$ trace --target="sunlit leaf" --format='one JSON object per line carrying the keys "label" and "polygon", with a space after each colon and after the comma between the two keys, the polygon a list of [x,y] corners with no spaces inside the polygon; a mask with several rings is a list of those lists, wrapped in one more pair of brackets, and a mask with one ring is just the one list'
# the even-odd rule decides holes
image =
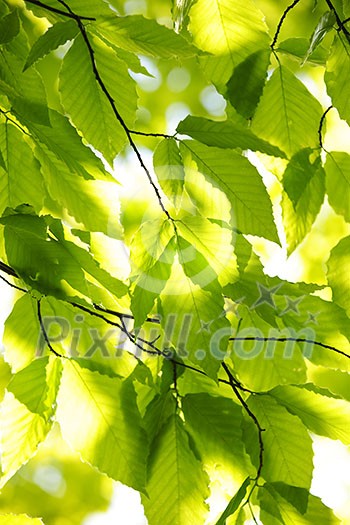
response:
{"label": "sunlit leaf", "polygon": [[321,17],[310,39],[310,44],[304,59],[305,62],[309,57],[319,46],[325,37],[327,33],[333,29],[336,21],[335,16],[333,11],[328,11]]}
{"label": "sunlit leaf", "polygon": [[260,175],[247,159],[235,152],[216,148],[208,147],[194,141],[187,141],[181,144],[181,150],[187,166],[204,174],[212,185],[217,186],[225,192],[231,203],[233,213],[238,229],[244,233],[249,233],[266,237],[274,241],[278,241],[275,225],[273,221],[271,204]]}
{"label": "sunlit leaf", "polygon": [[179,525],[183,523],[204,523],[208,510],[205,500],[208,496],[207,479],[200,462],[191,448],[189,438],[182,421],[177,415],[171,415],[161,428],[152,445],[149,460],[149,478],[147,486],[148,496],[142,498],[147,518],[150,525],[158,525],[160,522],[165,525]]}
{"label": "sunlit leaf", "polygon": [[345,445],[350,445],[350,438],[348,430],[350,421],[350,407],[347,401],[333,397],[330,393],[323,389],[318,390],[312,387],[312,385],[308,385],[304,388],[293,386],[278,387],[272,391],[272,395],[293,414],[297,415],[301,420],[312,432],[334,439],[340,439]]}
{"label": "sunlit leaf", "polygon": [[196,54],[198,50],[179,35],[164,26],[159,24],[154,20],[150,20],[139,15],[116,17],[105,17],[100,20],[98,26],[98,31],[108,40],[117,46],[129,51],[157,57],[167,58],[174,57],[188,58]]}
{"label": "sunlit leaf", "polygon": [[330,203],[336,212],[343,215],[346,221],[350,222],[350,155],[344,152],[332,152],[327,155],[325,167],[326,175],[326,188],[329,200]]}
{"label": "sunlit leaf", "polygon": [[83,459],[111,477],[139,490],[145,490],[146,462],[148,451],[147,438],[142,428],[140,416],[137,409],[135,392],[130,382],[123,382],[118,378],[111,378],[81,367],[73,361],[66,361],[64,365],[60,389],[57,402],[57,418],[60,424],[64,438],[69,442],[72,447],[80,453]]}
{"label": "sunlit leaf", "polygon": [[284,407],[280,405],[270,396],[251,396],[248,402],[248,406],[253,412],[259,422],[260,426],[266,430],[263,432],[264,454],[263,469],[262,474],[266,480],[275,482],[280,481],[298,487],[309,489],[311,482],[313,466],[312,458],[313,456],[312,445],[312,441],[306,429],[302,423],[297,417],[290,414]]}
{"label": "sunlit leaf", "polygon": [[24,67],[24,71],[26,69],[36,62],[61,45],[65,44],[69,40],[75,39],[79,31],[76,23],[72,20],[68,20],[64,22],[59,22],[50,27],[34,44],[30,52]]}
{"label": "sunlit leaf", "polygon": [[[64,59],[60,75],[60,90],[63,106],[72,119],[77,128],[81,131],[88,142],[103,154],[111,165],[116,155],[126,143],[127,137],[123,128],[115,114],[109,101],[102,90],[91,68],[91,61],[89,53],[80,34],[76,39]],[[118,58],[114,52],[100,40],[94,39],[92,44],[95,52],[94,58],[99,69],[102,80],[114,99],[117,108],[126,125],[133,125],[136,108],[136,93],[133,80],[129,77],[126,64]],[[71,87],[73,82],[75,87]]]}
{"label": "sunlit leaf", "polygon": [[346,86],[348,85],[350,77],[350,45],[343,34],[336,35],[331,49],[331,53],[327,61],[325,76],[325,82],[327,87],[327,91],[332,100],[332,104],[335,106],[339,113],[340,117],[350,123],[350,106],[349,99],[346,94]]}
{"label": "sunlit leaf", "polygon": [[16,471],[34,455],[38,446],[45,438],[52,425],[52,416],[54,412],[54,403],[57,392],[59,380],[59,365],[54,361],[50,362],[45,358],[34,362],[14,376],[9,385],[9,391],[5,396],[1,406],[1,446],[2,450],[1,465],[2,474],[0,482],[2,486],[14,475]]}
{"label": "sunlit leaf", "polygon": [[294,155],[289,163],[283,176],[283,184],[285,192],[282,197],[282,212],[288,246],[288,252],[291,253],[305,237],[310,230],[324,200],[325,186],[325,176],[320,157],[313,158],[313,153],[311,149],[304,149]]}
{"label": "sunlit leaf", "polygon": [[213,146],[221,148],[233,149],[237,148],[244,149],[249,149],[260,152],[279,157],[285,157],[285,154],[277,147],[270,144],[266,141],[258,137],[252,133],[251,129],[244,126],[238,122],[231,121],[217,122],[199,117],[188,116],[178,124],[177,130],[179,133],[188,135],[197,140],[209,146]]}
{"label": "sunlit leaf", "polygon": [[250,463],[242,443],[242,409],[229,399],[211,396],[207,394],[194,394],[183,397],[183,407],[186,426],[193,438],[200,453],[205,468],[209,474],[219,473],[227,479],[231,479],[237,489],[249,471],[253,474],[254,470]]}
{"label": "sunlit leaf", "polygon": [[[195,2],[190,12],[190,23],[189,28],[194,38],[194,42],[200,48],[216,56],[203,59],[203,66],[205,73],[214,83],[225,84],[231,76],[234,67],[256,51],[269,45],[269,37],[262,13],[251,0],[240,4],[226,0],[201,0]],[[245,23],[249,19],[249,24]]]}
{"label": "sunlit leaf", "polygon": [[322,109],[320,104],[311,94],[302,82],[285,67],[281,66],[275,70],[265,87],[252,123],[252,131],[266,140],[270,141],[291,156],[302,148],[318,146],[318,132],[319,122],[322,115]]}
{"label": "sunlit leaf", "polygon": [[4,169],[0,167],[0,214],[4,211],[6,207],[15,207],[23,203],[30,204],[39,212],[42,206],[44,193],[43,190],[43,183],[38,162],[33,157],[33,153],[24,136],[16,127],[10,124],[2,124],[0,127],[0,148],[4,164]]}
{"label": "sunlit leaf", "polygon": [[327,273],[328,280],[333,292],[334,301],[345,309],[349,316],[350,312],[350,278],[349,274],[350,256],[350,237],[348,236],[340,241],[336,247],[331,252],[331,254],[327,264],[328,268],[328,275]]}
{"label": "sunlit leaf", "polygon": [[240,488],[232,499],[219,519],[216,523],[216,525],[225,525],[227,518],[235,513],[239,507],[242,501],[245,496],[247,489],[250,483],[250,478],[246,478],[246,479],[243,483]]}

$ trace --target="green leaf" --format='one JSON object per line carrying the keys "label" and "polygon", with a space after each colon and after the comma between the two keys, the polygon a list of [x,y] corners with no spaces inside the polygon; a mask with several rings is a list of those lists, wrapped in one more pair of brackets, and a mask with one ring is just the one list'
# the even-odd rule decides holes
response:
{"label": "green leaf", "polygon": [[180,260],[186,273],[194,283],[208,290],[216,288],[216,280],[222,286],[235,281],[238,275],[236,261],[233,246],[234,241],[232,230],[225,224],[215,223],[198,215],[191,215],[183,214],[182,218],[177,221],[177,231],[179,235],[177,238]]}
{"label": "green leaf", "polygon": [[[289,55],[302,60],[306,55],[308,51],[310,43],[308,39],[304,38],[297,37],[293,37],[285,40],[280,43],[277,49],[278,52]],[[306,59],[310,64],[320,65],[324,66],[328,57],[327,49],[319,45]]]}
{"label": "green leaf", "polygon": [[81,292],[87,294],[84,274],[79,264],[54,238],[46,236],[46,229],[43,219],[32,215],[17,214],[1,218],[0,223],[5,224],[5,241],[6,251],[9,263],[29,286],[45,295],[51,295],[59,297],[65,297],[69,290],[65,285],[65,281]]}
{"label": "green leaf", "polygon": [[203,289],[198,285],[193,283],[193,279],[188,276],[189,271],[184,261],[185,253],[180,251],[179,257],[181,265],[175,261],[171,275],[160,296],[162,309],[162,317],[161,321],[166,336],[174,346],[179,357],[187,359],[192,363],[203,370],[211,377],[215,379],[221,362],[226,353],[227,340],[231,331],[229,324],[225,317],[223,298],[218,294],[214,294]]}
{"label": "green leaf", "polygon": [[[297,508],[280,494],[272,484],[266,484],[259,491],[259,497],[262,511],[261,516],[265,523],[277,524],[281,523],[285,525],[313,525],[316,523],[321,523],[325,525],[340,525],[340,522],[328,507],[322,503],[321,499],[311,494],[308,495],[308,503],[306,512],[300,513]],[[271,521],[271,516],[278,516],[277,521]]]}
{"label": "green leaf", "polygon": [[147,493],[149,497],[143,496],[142,500],[149,525],[181,525],[185,523],[204,523],[208,513],[207,506],[204,501],[208,496],[207,478],[200,463],[191,448],[188,434],[184,428],[183,421],[176,415],[172,415],[165,422],[152,444],[148,467],[149,473],[147,488]]}
{"label": "green leaf", "polygon": [[159,183],[163,191],[176,208],[181,205],[181,199],[183,190],[185,174],[180,151],[175,139],[171,138],[167,138],[159,143],[154,153],[153,160],[154,169]]}
{"label": "green leaf", "polygon": [[309,489],[311,483],[313,467],[312,456],[313,458],[312,441],[305,427],[297,417],[290,414],[284,407],[279,405],[271,396],[250,396],[248,403],[249,408],[254,414],[259,422],[260,426],[265,429],[262,436],[264,445],[264,455],[262,475],[265,479],[272,482],[279,481],[298,487]]}
{"label": "green leaf", "polygon": [[350,105],[349,98],[346,93],[347,86],[349,85],[350,79],[350,45],[343,34],[340,33],[335,36],[329,57],[326,64],[325,81],[328,95],[331,97],[333,106],[337,109],[341,118],[345,120],[350,124]]}
{"label": "green leaf", "polygon": [[44,525],[43,521],[39,518],[33,518],[28,516],[24,514],[19,515],[9,514],[0,515],[0,525]]}
{"label": "green leaf", "polygon": [[164,26],[159,24],[154,20],[147,19],[140,15],[132,15],[134,16],[115,17],[104,17],[100,20],[96,29],[105,39],[120,48],[135,53],[164,58],[170,58],[175,57],[184,58],[189,58],[197,54],[198,50],[190,44],[181,36]]}
{"label": "green leaf", "polygon": [[337,213],[343,215],[346,221],[350,223],[350,155],[344,152],[332,152],[327,155],[325,167],[326,177],[326,188],[329,200],[329,202],[335,211]]}
{"label": "green leaf", "polygon": [[202,459],[203,465],[210,477],[214,475],[225,479],[227,483],[231,482],[236,491],[248,473],[254,474],[254,470],[244,449],[242,438],[242,409],[230,399],[212,396],[206,393],[186,395],[181,402],[185,418],[185,425],[194,441]]}
{"label": "green leaf", "polygon": [[318,146],[318,127],[323,112],[320,104],[311,94],[299,79],[285,67],[281,66],[276,69],[266,85],[261,98],[252,123],[252,131],[264,139],[270,141],[291,156],[299,150],[308,147],[314,148]]}
{"label": "green leaf", "polygon": [[329,259],[327,263],[328,269],[327,277],[333,293],[333,299],[337,304],[345,309],[350,317],[350,279],[349,275],[350,253],[350,235],[340,241],[332,251]]}
{"label": "green leaf", "polygon": [[9,385],[9,391],[5,396],[1,406],[2,415],[1,420],[1,446],[2,450],[1,465],[2,474],[0,484],[2,488],[17,470],[35,454],[38,446],[45,438],[52,425],[52,416],[54,412],[54,403],[58,388],[60,367],[55,359],[49,362],[47,358],[32,362],[28,367],[14,376]]}
{"label": "green leaf", "polygon": [[49,110],[49,114],[52,127],[48,127],[34,123],[22,118],[22,120],[28,128],[34,141],[38,148],[42,149],[46,152],[50,151],[49,158],[55,158],[55,163],[64,173],[68,169],[75,178],[77,175],[87,180],[94,179],[106,181],[115,181],[106,170],[101,160],[92,152],[90,148],[83,144],[81,137],[70,123],[68,118],[53,110]]}
{"label": "green leaf", "polygon": [[237,148],[244,149],[250,149],[254,151],[259,151],[273,156],[285,158],[285,154],[277,147],[270,144],[264,140],[258,137],[248,128],[243,126],[241,123],[228,120],[223,122],[218,122],[200,117],[187,116],[177,127],[177,132],[183,134],[188,135],[197,140],[209,146],[213,146],[221,148],[233,149]]}
{"label": "green leaf", "polygon": [[33,157],[33,153],[31,148],[27,142],[24,134],[19,131],[18,128],[11,124],[0,124],[0,149],[4,163],[4,169],[0,168],[0,214],[2,214],[6,207],[15,207],[24,203],[30,204],[39,212],[42,208],[44,193],[43,183],[38,162]]}
{"label": "green leaf", "polygon": [[123,282],[109,274],[107,271],[102,268],[96,259],[92,256],[93,255],[72,242],[68,241],[63,238],[58,237],[59,242],[62,247],[69,255],[85,272],[93,278],[108,291],[118,297],[126,295],[128,288]]}
{"label": "green leaf", "polygon": [[304,63],[309,57],[319,46],[327,34],[329,32],[333,29],[336,21],[336,19],[333,11],[328,11],[323,15],[322,15],[313,33],[310,38],[310,44],[304,59]]}
{"label": "green leaf", "polygon": [[146,461],[148,453],[147,438],[142,427],[141,418],[136,405],[136,394],[130,381],[124,381],[82,368],[74,360],[64,361],[62,378],[57,403],[57,419],[60,425],[64,439],[79,453],[83,459],[114,479],[141,491],[145,491]]}
{"label": "green leaf", "polygon": [[[70,116],[74,124],[88,142],[103,154],[107,161],[112,165],[115,157],[125,144],[127,139],[125,132],[114,112],[108,99],[98,83],[91,66],[91,59],[83,38],[79,35],[64,58],[60,74],[60,82],[59,87],[62,103],[66,111]],[[132,127],[135,119],[137,95],[135,89],[135,83],[129,76],[126,64],[120,60],[114,51],[100,40],[95,38],[91,44],[94,50],[94,59],[101,78],[114,101],[119,113],[126,125]]]}
{"label": "green leaf", "polygon": [[28,293],[16,301],[12,310],[5,323],[3,342],[6,353],[6,359],[10,364],[14,372],[16,372],[30,363],[35,356],[37,351],[40,331],[39,322],[37,318],[35,301]]}
{"label": "green leaf", "polygon": [[304,388],[293,386],[276,387],[271,393],[278,401],[278,402],[286,407],[290,413],[297,415],[302,421],[306,427],[314,433],[334,439],[339,439],[346,445],[350,444],[349,430],[350,418],[350,410],[349,403],[342,399],[336,399],[329,391],[322,389],[318,389],[309,384]]}
{"label": "green leaf", "polygon": [[231,500],[225,510],[222,514],[219,519],[216,523],[216,525],[226,525],[226,519],[230,516],[234,514],[239,507],[244,498],[246,494],[247,489],[250,483],[250,479],[248,476],[245,480],[235,495]]}
{"label": "green leaf", "polygon": [[232,75],[227,84],[227,98],[236,110],[247,119],[252,117],[260,98],[266,81],[267,71],[270,61],[270,49],[263,49],[252,54],[235,67]]}
{"label": "green leaf", "polygon": [[75,39],[79,31],[77,24],[74,20],[68,20],[63,22],[57,22],[52,26],[42,35],[36,40],[31,49],[25,64],[24,69],[25,70],[52,51],[61,45],[65,44],[69,40]]}
{"label": "green leaf", "polygon": [[[0,57],[0,86],[2,93],[8,97],[11,103],[13,112],[20,118],[22,115],[30,121],[42,124],[46,126],[50,126],[49,114],[47,104],[45,89],[41,78],[37,71],[33,68],[24,72],[22,71],[25,59],[3,48]],[[20,47],[22,53],[27,51],[27,46],[25,45]]]}
{"label": "green leaf", "polygon": [[315,156],[310,148],[301,150],[292,157],[283,175],[283,185],[285,191],[282,196],[282,213],[289,254],[300,244],[310,230],[319,212],[324,199],[325,189],[325,175],[319,155]]}
{"label": "green leaf", "polygon": [[204,174],[212,185],[220,188],[227,196],[232,206],[232,212],[238,228],[242,232],[261,236],[278,242],[276,227],[273,220],[271,203],[260,175],[252,164],[244,157],[235,152],[205,146],[194,141],[186,141],[181,144],[181,150],[185,165]]}
{"label": "green leaf", "polygon": [[144,222],[136,233],[131,244],[131,251],[132,279],[135,283],[133,287],[131,301],[131,310],[135,318],[135,327],[141,326],[154,306],[154,302],[165,286],[171,272],[171,266],[174,260],[175,252],[173,239],[174,233],[172,226],[167,221],[155,219],[156,220]]}
{"label": "green leaf", "polygon": [[291,336],[287,329],[284,331],[273,329],[271,325],[266,322],[257,315],[259,311],[257,306],[256,312],[252,309],[240,310],[241,320],[239,330],[234,336],[240,339],[232,342],[232,350],[230,355],[239,379],[249,388],[255,391],[267,391],[278,385],[304,383],[306,379],[306,366],[301,351],[302,347],[296,343],[278,342],[274,341],[264,342],[260,340],[250,341],[244,341],[244,337],[280,337],[286,333],[286,337]]}
{"label": "green leaf", "polygon": [[214,55],[203,59],[202,64],[205,74],[214,84],[225,85],[231,76],[235,66],[244,61],[247,57],[269,45],[269,38],[263,14],[251,0],[240,4],[227,0],[200,0],[194,3],[190,11],[190,22],[189,29],[193,36],[194,42],[199,48]]}
{"label": "green leaf", "polygon": [[0,19],[0,44],[5,44],[9,42],[19,33],[20,29],[20,24],[17,10],[15,9]]}

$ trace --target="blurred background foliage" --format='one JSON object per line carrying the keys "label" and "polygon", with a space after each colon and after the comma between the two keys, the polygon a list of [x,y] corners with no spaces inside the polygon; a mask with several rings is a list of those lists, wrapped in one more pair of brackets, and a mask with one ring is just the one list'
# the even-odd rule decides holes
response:
{"label": "blurred background foliage", "polygon": [[[58,430],[55,426],[48,439],[39,448],[38,454],[23,467],[7,484],[0,495],[0,514],[8,511],[42,517],[46,525],[80,525],[89,514],[107,509],[112,495],[112,481],[81,461],[79,457],[68,449],[61,438]],[[139,107],[135,130],[153,133],[174,133],[177,123],[188,114],[222,120],[226,119],[226,101],[206,79],[203,71],[195,59],[184,60],[181,64],[177,61],[142,57],[142,63],[152,76],[131,73],[138,83]],[[311,231],[293,254],[288,259],[283,248],[273,243],[256,239],[254,245],[269,273],[290,279],[325,284],[325,263],[331,250],[341,238],[350,233],[350,227],[325,203]],[[127,148],[116,161],[115,168],[116,177],[124,184],[126,190],[121,192],[123,223],[127,236],[132,234],[148,204],[149,190],[144,187],[130,152]],[[289,13],[280,33],[279,42],[295,37],[309,38],[323,13],[327,10],[326,1],[303,0]],[[173,4],[171,0],[109,0],[120,14],[142,14],[169,27],[173,26]],[[281,62],[297,73],[311,91],[321,102],[325,108],[329,105],[323,81],[324,67],[308,62],[300,68],[301,60],[288,55],[281,55]],[[56,52],[48,55],[38,62],[37,68],[45,79],[49,104],[53,108],[61,109],[57,88],[57,79],[62,57],[68,48],[63,46]],[[332,111],[327,119],[326,147],[341,151],[349,150],[350,142],[349,128],[339,118],[336,111]],[[339,393],[350,400],[349,394],[350,388],[348,374],[314,367],[314,375],[317,383]],[[265,16],[272,38],[281,15],[290,2],[289,0],[255,0]],[[275,160],[273,165],[266,166],[266,160],[257,156],[257,161],[265,162],[266,175],[264,179],[274,203],[278,204],[281,193],[279,178],[285,166],[282,160]],[[28,11],[21,11],[21,18],[31,44],[35,41],[45,28],[46,20],[34,18]],[[146,161],[151,164],[151,152],[157,145],[159,139],[150,137],[137,137]],[[4,389],[10,377],[9,367],[2,358],[0,362],[0,390]],[[9,5],[23,7],[21,0],[6,0]],[[333,36],[327,35],[322,46],[327,49]],[[1,287],[2,303],[4,295]]]}

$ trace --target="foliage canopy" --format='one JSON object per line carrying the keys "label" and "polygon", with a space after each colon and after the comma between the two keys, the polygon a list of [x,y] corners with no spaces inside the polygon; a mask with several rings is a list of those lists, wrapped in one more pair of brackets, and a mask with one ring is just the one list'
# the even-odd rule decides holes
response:
{"label": "foliage canopy", "polygon": [[[350,137],[350,6],[346,0],[282,3],[247,0],[150,1],[137,13],[121,0],[4,0],[0,5],[0,276],[16,292],[13,308],[5,323],[1,369],[1,485],[3,489],[0,524],[55,524],[57,515],[47,507],[37,512],[31,505],[13,506],[7,491],[19,491],[15,481],[54,427],[85,463],[140,492],[149,525],[243,524],[249,519],[268,525],[340,524],[333,511],[309,491],[313,476],[312,433],[350,444],[349,372],[350,368],[350,228],[350,153],[337,143],[340,129]],[[279,277],[269,277],[265,253],[284,253],[284,263],[318,250],[316,232],[330,224],[314,266],[294,281],[279,267]],[[175,133],[166,129],[165,113],[169,98],[173,100],[173,112],[188,113],[177,120]],[[199,102],[204,92],[227,105],[222,112]],[[157,72],[167,76],[167,85],[149,89]],[[85,492],[83,477],[98,475],[83,464],[78,478]],[[86,509],[101,508],[107,502],[96,494]],[[219,507],[210,506],[215,492],[222,497]],[[82,514],[64,523],[81,524]]]}

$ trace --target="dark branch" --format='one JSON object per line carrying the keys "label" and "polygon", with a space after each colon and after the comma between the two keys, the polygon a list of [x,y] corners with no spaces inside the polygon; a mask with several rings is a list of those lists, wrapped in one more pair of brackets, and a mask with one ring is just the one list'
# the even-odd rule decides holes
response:
{"label": "dark branch", "polygon": [[294,0],[285,10],[282,15],[277,26],[276,31],[271,44],[270,46],[273,51],[274,51],[282,26],[286,17],[290,10],[291,10],[298,4],[300,0]]}
{"label": "dark branch", "polygon": [[2,114],[6,120],[6,123],[9,122],[15,126],[24,134],[28,136],[30,136],[30,134],[17,122],[9,116],[10,111],[4,111],[0,109],[0,114]]}
{"label": "dark branch", "polygon": [[81,16],[74,13],[70,11],[71,12],[64,11],[54,7],[48,5],[38,0],[25,0],[26,2],[27,3],[35,5],[44,9],[63,16],[69,18],[76,20],[85,20],[92,21],[96,20],[95,18],[91,17]]}
{"label": "dark branch", "polygon": [[4,272],[13,277],[18,278],[19,278],[18,274],[9,266],[1,261],[0,262],[0,270]]}
{"label": "dark branch", "polygon": [[324,150],[322,134],[322,131],[325,119],[328,113],[333,107],[332,105],[325,110],[320,120],[318,131],[319,144],[321,149]]}
{"label": "dark branch", "polygon": [[338,27],[337,28],[338,31],[342,31],[347,39],[350,44],[350,34],[349,30],[343,25],[350,19],[347,19],[344,21],[341,20],[336,10],[336,9],[331,0],[326,0],[326,2],[329,8],[334,14],[336,21]]}
{"label": "dark branch", "polygon": [[154,133],[144,132],[133,130],[129,130],[130,134],[138,135],[148,137],[152,137],[171,138],[176,138],[176,133],[172,135],[165,134],[161,133]]}
{"label": "dark branch", "polygon": [[222,361],[222,366],[228,376],[230,385],[235,395],[250,418],[253,422],[256,427],[258,432],[259,450],[259,462],[255,480],[256,482],[259,480],[263,466],[264,452],[264,442],[263,444],[262,434],[265,430],[261,426],[256,416],[251,410],[241,394],[235,383],[233,375],[226,364]]}
{"label": "dark branch", "polygon": [[48,336],[46,332],[42,317],[41,310],[41,299],[37,300],[37,313],[40,326],[42,334],[49,349],[54,355],[61,358],[65,358],[66,357],[62,355],[57,352],[52,346]]}
{"label": "dark branch", "polygon": [[25,293],[27,293],[27,290],[16,285],[15,285],[9,281],[1,275],[0,274],[0,279],[10,286],[11,287],[17,290],[21,291]]}
{"label": "dark branch", "polygon": [[[115,316],[119,318],[124,318],[133,320],[134,318],[132,315],[123,313],[102,307],[94,303],[94,308],[99,311]],[[156,318],[148,318],[147,317],[146,322],[150,322],[159,324],[160,320]]]}
{"label": "dark branch", "polygon": [[290,341],[292,342],[312,344],[334,352],[339,354],[349,359],[350,359],[350,355],[330,345],[317,341],[302,338],[284,337],[285,336],[279,337],[268,337],[250,336],[245,337],[232,337],[228,340],[237,341],[259,341],[266,342],[270,341],[281,342],[286,342]]}
{"label": "dark branch", "polygon": [[161,208],[169,220],[173,221],[173,220],[163,203],[159,190],[154,182],[148,169],[144,162],[140,153],[133,139],[130,131],[123,119],[117,108],[114,100],[106,86],[98,70],[94,55],[94,51],[84,25],[79,17],[75,14],[64,0],[58,0],[67,10],[75,20],[77,24],[89,54],[91,64],[94,75],[97,82],[108,101],[117,120],[124,130],[130,145],[134,152],[138,160],[140,165],[146,174],[148,180],[156,195]]}

